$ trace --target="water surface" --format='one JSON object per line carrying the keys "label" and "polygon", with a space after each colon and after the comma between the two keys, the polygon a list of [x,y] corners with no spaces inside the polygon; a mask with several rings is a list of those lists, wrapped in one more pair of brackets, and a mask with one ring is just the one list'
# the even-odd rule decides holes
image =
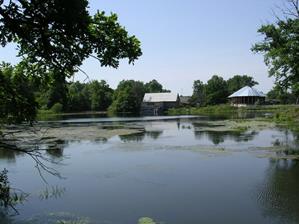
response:
{"label": "water surface", "polygon": [[253,131],[227,132],[199,131],[195,128],[198,121],[209,120],[202,117],[168,117],[167,119],[159,118],[136,119],[84,118],[60,121],[62,125],[66,122],[88,122],[132,124],[145,127],[146,132],[127,136],[118,136],[102,141],[68,141],[58,150],[44,151],[45,155],[60,162],[52,165],[64,178],[60,179],[44,173],[48,185],[42,181],[32,159],[24,154],[15,154],[0,150],[0,169],[7,167],[11,184],[30,194],[27,201],[17,207],[20,214],[12,217],[2,216],[1,223],[54,223],[58,220],[80,220],[84,223],[134,224],[141,217],[150,217],[157,221],[169,224],[230,223],[299,223],[299,162],[288,160],[275,160],[268,158],[259,158],[259,153],[253,147],[269,147],[278,142],[286,144],[295,144],[296,135],[288,130],[276,128]]}

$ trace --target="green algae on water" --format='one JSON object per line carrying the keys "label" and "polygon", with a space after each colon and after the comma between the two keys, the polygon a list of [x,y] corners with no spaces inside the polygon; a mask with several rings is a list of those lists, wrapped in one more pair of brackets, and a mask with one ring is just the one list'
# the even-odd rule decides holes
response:
{"label": "green algae on water", "polygon": [[156,224],[156,222],[152,219],[148,217],[143,217],[138,220],[138,224]]}

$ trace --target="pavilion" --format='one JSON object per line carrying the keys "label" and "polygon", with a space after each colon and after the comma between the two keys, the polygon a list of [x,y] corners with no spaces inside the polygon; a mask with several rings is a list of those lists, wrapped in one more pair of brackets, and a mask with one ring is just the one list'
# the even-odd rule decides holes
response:
{"label": "pavilion", "polygon": [[229,98],[232,105],[237,106],[243,106],[260,104],[265,102],[265,94],[258,90],[254,88],[247,86],[245,86],[228,97]]}

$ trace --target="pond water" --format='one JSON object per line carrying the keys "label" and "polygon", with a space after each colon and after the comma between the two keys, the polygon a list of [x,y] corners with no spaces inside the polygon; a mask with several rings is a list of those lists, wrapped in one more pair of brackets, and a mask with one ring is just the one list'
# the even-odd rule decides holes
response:
{"label": "pond water", "polygon": [[58,162],[52,165],[64,178],[57,178],[44,172],[47,185],[39,175],[32,158],[24,154],[8,153],[0,149],[0,169],[8,168],[11,185],[30,194],[24,203],[17,206],[20,215],[0,214],[0,223],[69,223],[130,224],[138,223],[140,217],[150,217],[159,223],[172,224],[231,223],[262,223],[299,223],[299,163],[295,160],[278,160],[261,155],[260,151],[253,148],[260,147],[271,147],[278,143],[295,144],[297,136],[289,130],[276,128],[265,128],[260,130],[226,131],[201,131],[197,129],[200,122],[211,121],[204,117],[162,117],[145,119],[135,118],[123,119],[99,118],[83,118],[60,121],[62,126],[65,123],[80,123],[91,122],[135,125],[144,127],[146,132],[124,136],[115,136],[106,140],[94,141],[66,141],[60,149],[44,151],[45,155]]}

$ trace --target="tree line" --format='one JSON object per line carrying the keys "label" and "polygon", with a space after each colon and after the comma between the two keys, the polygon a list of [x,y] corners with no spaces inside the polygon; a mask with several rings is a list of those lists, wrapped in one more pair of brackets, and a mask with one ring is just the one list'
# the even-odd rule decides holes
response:
{"label": "tree line", "polygon": [[78,81],[74,82],[59,82],[55,79],[45,82],[40,82],[42,80],[26,75],[21,65],[13,66],[3,62],[0,66],[0,98],[3,99],[0,108],[0,116],[3,122],[20,122],[25,120],[30,121],[34,121],[36,115],[38,110],[43,111],[51,111],[55,113],[68,112],[101,111],[108,111],[115,114],[124,113],[138,114],[139,113],[142,100],[145,93],[149,93],[170,92],[162,87],[164,86],[154,79],[146,83],[140,81],[130,80],[124,80],[120,82],[115,90],[111,88],[107,82],[103,80],[98,81],[94,80],[86,83],[82,83]]}
{"label": "tree line", "polygon": [[[124,114],[126,113],[135,114],[139,113],[143,97],[145,93],[150,93],[171,92],[164,88],[162,84],[155,79],[146,83],[141,81],[129,80],[124,80],[119,83],[116,89],[112,89],[105,80],[95,80],[85,83],[77,82],[59,82],[54,79],[52,81],[44,82],[24,74],[22,65],[13,66],[3,62],[0,66],[0,80],[1,84],[0,91],[0,97],[3,99],[0,108],[0,115],[2,120],[8,122],[13,121],[20,122],[26,119],[33,121],[38,110],[42,111],[49,110],[55,113],[68,112],[103,111],[108,111],[114,114]],[[205,84],[200,80],[195,80],[193,84],[193,92],[189,103],[192,106],[201,106],[221,104],[227,103],[229,95],[245,86],[253,86],[258,84],[253,77],[246,75],[236,75],[225,81],[222,76],[214,75]],[[296,95],[291,92],[286,91],[276,84],[268,94],[268,98],[277,100],[281,103],[296,103]]]}
{"label": "tree line", "polygon": [[[65,112],[104,111],[108,111],[116,114],[125,113],[138,114],[139,112],[143,97],[145,93],[150,93],[171,92],[164,88],[162,84],[155,80],[145,83],[140,81],[130,80],[124,80],[120,82],[115,90],[111,88],[107,82],[103,80],[99,81],[95,80],[86,83],[74,82],[59,82],[55,79],[47,82],[42,82],[38,79],[25,75],[20,65],[14,66],[3,63],[0,66],[0,81],[4,84],[1,85],[0,94],[7,94],[0,97],[4,99],[0,112],[2,118],[7,118],[7,120],[18,120],[15,118],[20,117],[19,121],[24,120],[24,116],[33,120],[36,114],[37,110],[50,110],[56,113]],[[199,80],[195,80],[193,86],[193,93],[191,99],[190,104],[194,106],[201,106],[219,104],[227,102],[227,97],[234,92],[245,86],[253,86],[258,84],[251,76],[243,75],[244,76],[237,75],[225,81],[221,76],[214,75],[206,84]]]}
{"label": "tree line", "polygon": [[[6,64],[1,64],[0,81],[0,97],[1,101],[0,114],[2,122],[25,121],[34,121],[37,108],[44,109],[55,109],[55,111],[75,112],[85,110],[110,110],[118,113],[123,112],[137,112],[144,92],[149,92],[141,81],[125,80],[120,83],[116,90],[112,90],[105,81],[93,81],[87,84],[77,83],[67,83],[67,78],[72,77],[75,72],[81,71],[80,67],[85,58],[92,57],[99,61],[101,66],[118,67],[120,59],[127,58],[131,64],[142,55],[139,40],[134,36],[130,36],[126,30],[118,22],[116,14],[107,15],[103,12],[97,12],[94,16],[88,13],[88,1],[76,0],[76,4],[65,4],[69,1],[55,1],[50,4],[43,2],[33,3],[26,1],[14,0],[7,2],[0,1],[0,42],[3,47],[10,43],[15,43],[19,50],[18,54],[21,58],[21,62],[14,68]],[[288,103],[299,102],[299,82],[298,55],[299,49],[298,38],[299,16],[299,0],[286,0],[289,5],[283,12],[284,16],[271,24],[262,25],[258,31],[264,38],[252,47],[252,51],[264,55],[265,62],[269,69],[269,75],[275,77],[276,81],[274,88],[267,95],[272,98],[279,99],[281,103]],[[205,84],[198,80],[194,82],[193,88],[192,103],[196,105],[207,105],[225,103],[228,95],[245,84],[250,86],[257,83],[251,78],[242,76],[234,77],[230,80],[224,80],[219,76],[214,76]],[[79,12],[74,16],[73,11]]]}
{"label": "tree line", "polygon": [[120,82],[115,90],[111,88],[107,82],[103,80],[100,81],[94,80],[86,83],[74,82],[67,83],[66,88],[66,92],[57,90],[57,85],[49,87],[47,91],[42,91],[40,90],[36,92],[39,108],[48,110],[50,109],[55,112],[71,112],[94,111],[108,111],[115,114],[126,113],[138,114],[140,110],[140,106],[144,95],[147,92],[153,93],[166,92],[170,91],[162,88],[164,87],[156,80],[145,83],[133,80],[124,80]]}
{"label": "tree line", "polygon": [[195,80],[193,84],[193,93],[191,99],[191,105],[198,106],[213,105],[226,103],[229,95],[242,88],[246,86],[250,86],[251,87],[258,84],[258,82],[254,80],[254,78],[250,76],[244,75],[236,75],[229,79],[225,81],[221,76],[215,75],[208,80],[206,84],[199,80]]}

